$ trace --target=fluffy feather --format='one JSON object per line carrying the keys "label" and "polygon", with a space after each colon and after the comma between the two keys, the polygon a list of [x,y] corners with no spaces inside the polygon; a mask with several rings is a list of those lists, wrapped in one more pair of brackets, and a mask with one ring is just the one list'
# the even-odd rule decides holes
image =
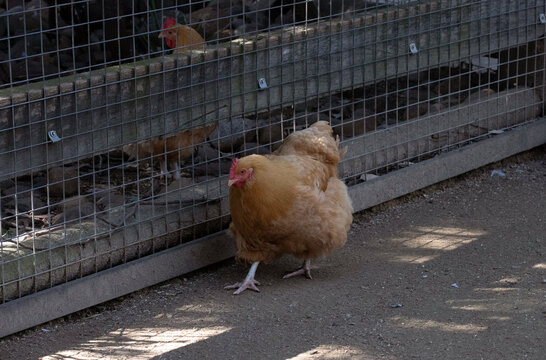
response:
{"label": "fluffy feather", "polygon": [[[287,137],[281,147],[270,156],[252,155],[234,161],[230,174],[230,201],[232,220],[230,228],[236,239],[238,247],[238,258],[248,263],[267,262],[283,254],[291,254],[306,261],[326,254],[345,243],[348,230],[352,221],[352,207],[345,184],[337,178],[337,165],[347,149],[339,150],[339,139],[333,139],[331,128],[327,122],[321,121],[304,130],[294,133]],[[238,283],[236,294],[247,288],[258,289],[252,284]],[[310,277],[310,267],[304,273]]]}

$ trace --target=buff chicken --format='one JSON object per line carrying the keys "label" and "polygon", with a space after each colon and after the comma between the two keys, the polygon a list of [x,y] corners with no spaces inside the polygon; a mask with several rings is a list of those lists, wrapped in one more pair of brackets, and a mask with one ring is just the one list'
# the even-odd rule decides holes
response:
{"label": "buff chicken", "polygon": [[271,155],[252,155],[233,160],[228,181],[232,222],[229,230],[235,237],[238,248],[237,259],[252,265],[244,281],[226,287],[226,289],[236,289],[235,294],[239,294],[248,288],[258,292],[259,283],[255,278],[256,270],[260,262],[269,262],[284,254],[290,254],[303,260],[301,268],[285,275],[286,279],[301,274],[311,279],[311,260],[326,254],[344,245],[352,219],[352,205],[345,184],[338,178],[337,165],[347,149],[339,150],[339,138],[334,139],[332,129],[326,121],[318,121],[305,130],[295,132],[288,136],[280,147]]}

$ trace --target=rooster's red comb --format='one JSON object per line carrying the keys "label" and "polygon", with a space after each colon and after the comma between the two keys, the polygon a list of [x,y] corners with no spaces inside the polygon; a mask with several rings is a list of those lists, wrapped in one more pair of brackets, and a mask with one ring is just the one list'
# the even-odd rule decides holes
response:
{"label": "rooster's red comb", "polygon": [[234,158],[232,162],[231,168],[230,169],[229,178],[232,179],[234,178],[235,174],[235,170],[239,161],[239,159],[238,158]]}
{"label": "rooster's red comb", "polygon": [[169,28],[175,27],[176,25],[176,20],[174,18],[170,17],[166,17],[166,18],[163,24],[162,28],[163,30]]}

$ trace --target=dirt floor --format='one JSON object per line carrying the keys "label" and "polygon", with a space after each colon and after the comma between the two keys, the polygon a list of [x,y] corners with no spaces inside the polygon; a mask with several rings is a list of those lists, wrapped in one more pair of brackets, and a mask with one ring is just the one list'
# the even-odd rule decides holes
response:
{"label": "dirt floor", "polygon": [[[258,268],[257,279],[262,281],[261,293],[247,291],[236,297],[222,287],[244,278],[247,269],[231,260],[208,268],[0,340],[0,359],[452,359],[543,359],[546,350],[546,151],[542,148],[484,168],[356,215],[346,247],[312,264],[314,279],[297,278],[282,280],[280,275],[300,264],[294,259],[287,257]],[[505,176],[490,174],[499,169]]]}

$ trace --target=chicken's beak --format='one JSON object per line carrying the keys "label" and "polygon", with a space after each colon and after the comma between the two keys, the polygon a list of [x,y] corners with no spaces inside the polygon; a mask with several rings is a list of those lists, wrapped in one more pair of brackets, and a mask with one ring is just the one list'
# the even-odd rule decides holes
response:
{"label": "chicken's beak", "polygon": [[229,179],[228,182],[228,187],[230,187],[238,181],[235,179]]}
{"label": "chicken's beak", "polygon": [[164,38],[165,36],[162,30],[158,36],[158,38]]}

